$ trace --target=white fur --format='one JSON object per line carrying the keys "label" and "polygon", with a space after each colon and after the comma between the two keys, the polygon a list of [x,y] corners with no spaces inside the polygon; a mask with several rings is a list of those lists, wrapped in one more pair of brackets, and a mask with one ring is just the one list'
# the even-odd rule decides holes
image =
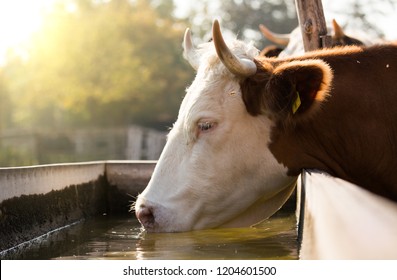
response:
{"label": "white fur", "polygon": [[[153,231],[169,232],[194,230],[222,226],[247,226],[269,217],[282,205],[291,193],[295,179],[286,175],[286,168],[277,162],[268,148],[271,129],[273,125],[271,120],[264,116],[254,117],[247,112],[241,96],[239,81],[222,64],[217,56],[212,43],[205,43],[200,50],[200,63],[195,80],[189,88],[181,106],[177,120],[169,134],[167,143],[162,153],[148,186],[138,198],[136,205],[137,212],[142,204],[152,209],[155,220]],[[251,59],[259,52],[251,45],[235,40],[228,46],[237,56]],[[202,120],[215,124],[209,131],[200,132],[197,125]]]}

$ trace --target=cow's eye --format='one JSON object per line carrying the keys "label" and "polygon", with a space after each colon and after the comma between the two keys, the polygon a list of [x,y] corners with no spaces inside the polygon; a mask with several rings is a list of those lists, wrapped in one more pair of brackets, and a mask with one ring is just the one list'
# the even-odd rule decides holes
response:
{"label": "cow's eye", "polygon": [[210,122],[206,121],[204,122],[199,122],[198,124],[198,128],[200,132],[206,132],[212,129],[215,125],[215,123],[214,122]]}

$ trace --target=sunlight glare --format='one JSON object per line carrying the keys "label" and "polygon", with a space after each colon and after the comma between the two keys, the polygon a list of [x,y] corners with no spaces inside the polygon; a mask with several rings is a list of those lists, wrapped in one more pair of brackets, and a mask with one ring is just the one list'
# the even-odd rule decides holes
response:
{"label": "sunlight glare", "polygon": [[0,55],[4,53],[9,48],[16,47],[29,39],[30,35],[40,27],[43,9],[49,6],[55,0],[0,0]]}

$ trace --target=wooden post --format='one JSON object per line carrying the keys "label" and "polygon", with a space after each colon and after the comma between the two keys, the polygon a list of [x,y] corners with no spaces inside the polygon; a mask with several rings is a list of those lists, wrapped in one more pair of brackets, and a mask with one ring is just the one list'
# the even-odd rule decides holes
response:
{"label": "wooden post", "polygon": [[303,42],[305,51],[309,51],[317,49],[331,46],[331,37],[327,35],[327,29],[323,11],[322,4],[321,0],[295,0],[297,12],[299,23],[301,29]]}

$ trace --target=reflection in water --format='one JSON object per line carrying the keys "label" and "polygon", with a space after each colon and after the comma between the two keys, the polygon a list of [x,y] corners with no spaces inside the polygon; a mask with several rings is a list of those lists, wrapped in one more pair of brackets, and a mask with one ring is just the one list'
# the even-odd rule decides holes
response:
{"label": "reflection in water", "polygon": [[279,215],[250,228],[204,230],[180,233],[142,233],[138,221],[129,217],[101,217],[84,222],[49,236],[40,242],[36,241],[34,244],[6,258],[29,259],[162,259],[298,259],[297,244],[296,221],[294,215]]}
{"label": "reflection in water", "polygon": [[276,218],[267,221],[254,228],[218,229],[197,231],[181,233],[155,233],[143,234],[141,239],[136,244],[136,251],[127,253],[132,254],[137,258],[144,259],[262,259],[266,258],[275,259],[285,258],[289,259],[293,259],[297,257],[296,248],[296,243],[295,220],[294,216],[280,218]]}

